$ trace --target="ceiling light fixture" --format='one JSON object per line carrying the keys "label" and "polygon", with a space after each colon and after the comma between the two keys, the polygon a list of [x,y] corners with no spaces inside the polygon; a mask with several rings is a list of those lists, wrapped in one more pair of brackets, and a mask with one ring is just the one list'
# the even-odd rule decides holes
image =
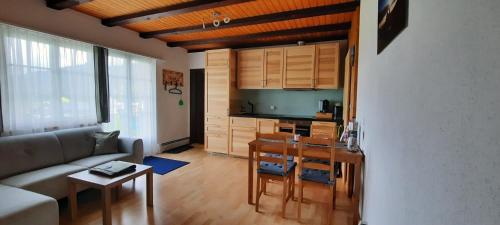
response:
{"label": "ceiling light fixture", "polygon": [[[226,24],[228,24],[231,20],[229,16],[221,14],[221,13],[217,11],[213,11],[211,15],[212,24],[214,27],[218,27],[222,24],[221,20],[222,21]],[[202,23],[203,29],[206,29],[205,19],[203,17],[202,19]]]}

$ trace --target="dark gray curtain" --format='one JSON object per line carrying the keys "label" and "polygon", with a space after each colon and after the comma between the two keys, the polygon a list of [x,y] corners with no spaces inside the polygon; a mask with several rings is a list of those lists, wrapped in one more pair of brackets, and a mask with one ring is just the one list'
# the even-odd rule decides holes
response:
{"label": "dark gray curtain", "polygon": [[109,82],[108,71],[108,49],[98,46],[94,46],[94,60],[95,76],[96,106],[97,118],[99,123],[106,123],[110,121],[109,96]]}

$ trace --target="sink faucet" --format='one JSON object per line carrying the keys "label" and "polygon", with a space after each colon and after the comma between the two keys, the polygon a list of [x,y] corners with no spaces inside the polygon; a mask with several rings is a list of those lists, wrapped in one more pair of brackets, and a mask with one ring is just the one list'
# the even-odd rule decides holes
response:
{"label": "sink faucet", "polygon": [[252,110],[249,112],[253,114],[254,112],[254,104],[249,101],[248,100],[247,104],[250,105],[250,109]]}

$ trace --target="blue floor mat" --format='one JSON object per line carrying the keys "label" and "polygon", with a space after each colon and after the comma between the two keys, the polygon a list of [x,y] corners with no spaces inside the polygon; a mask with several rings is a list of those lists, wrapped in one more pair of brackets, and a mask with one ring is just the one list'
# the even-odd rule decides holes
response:
{"label": "blue floor mat", "polygon": [[188,162],[181,161],[151,156],[147,156],[149,157],[145,157],[143,163],[144,165],[148,165],[153,167],[153,172],[157,174],[163,175],[177,169],[186,165],[190,163]]}

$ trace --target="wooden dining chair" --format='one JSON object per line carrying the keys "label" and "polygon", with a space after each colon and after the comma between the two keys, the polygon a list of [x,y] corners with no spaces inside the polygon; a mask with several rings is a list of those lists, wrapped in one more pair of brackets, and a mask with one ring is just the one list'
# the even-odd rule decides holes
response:
{"label": "wooden dining chair", "polygon": [[[338,138],[336,130],[336,123],[331,123],[331,125],[316,124],[312,124],[310,127],[310,137],[315,138],[333,138],[337,139]],[[336,177],[342,177],[341,164],[340,162],[335,162],[335,167]],[[328,160],[324,160],[324,162],[328,162]]]}
{"label": "wooden dining chair", "polygon": [[296,134],[296,126],[295,124],[287,123],[276,123],[275,122],[274,127],[275,134],[280,134],[288,136],[290,136],[290,137]]}
{"label": "wooden dining chair", "polygon": [[[264,192],[266,183],[270,181],[281,181],[283,186],[282,195],[282,217],[285,218],[286,206],[289,199],[294,196],[295,186],[295,173],[296,163],[288,161],[287,141],[287,137],[279,134],[263,134],[257,133],[256,155],[257,167],[257,179],[256,200],[255,211],[259,212],[259,201],[262,194]],[[276,153],[280,154],[280,157],[272,157],[265,155],[268,153]]]}
{"label": "wooden dining chair", "polygon": [[333,126],[329,125],[313,124],[310,127],[310,137],[315,138],[336,138],[336,125],[335,122]]}
{"label": "wooden dining chair", "polygon": [[[314,185],[328,188],[329,193],[328,204],[328,216],[327,214],[328,224],[331,224],[333,209],[334,209],[336,193],[336,186],[334,166],[335,158],[335,138],[317,138],[305,137],[301,139],[299,146],[298,169],[299,177],[299,181],[298,219],[301,220],[301,204],[303,200],[303,190],[306,185]],[[328,160],[328,163],[325,163],[324,159]]]}

